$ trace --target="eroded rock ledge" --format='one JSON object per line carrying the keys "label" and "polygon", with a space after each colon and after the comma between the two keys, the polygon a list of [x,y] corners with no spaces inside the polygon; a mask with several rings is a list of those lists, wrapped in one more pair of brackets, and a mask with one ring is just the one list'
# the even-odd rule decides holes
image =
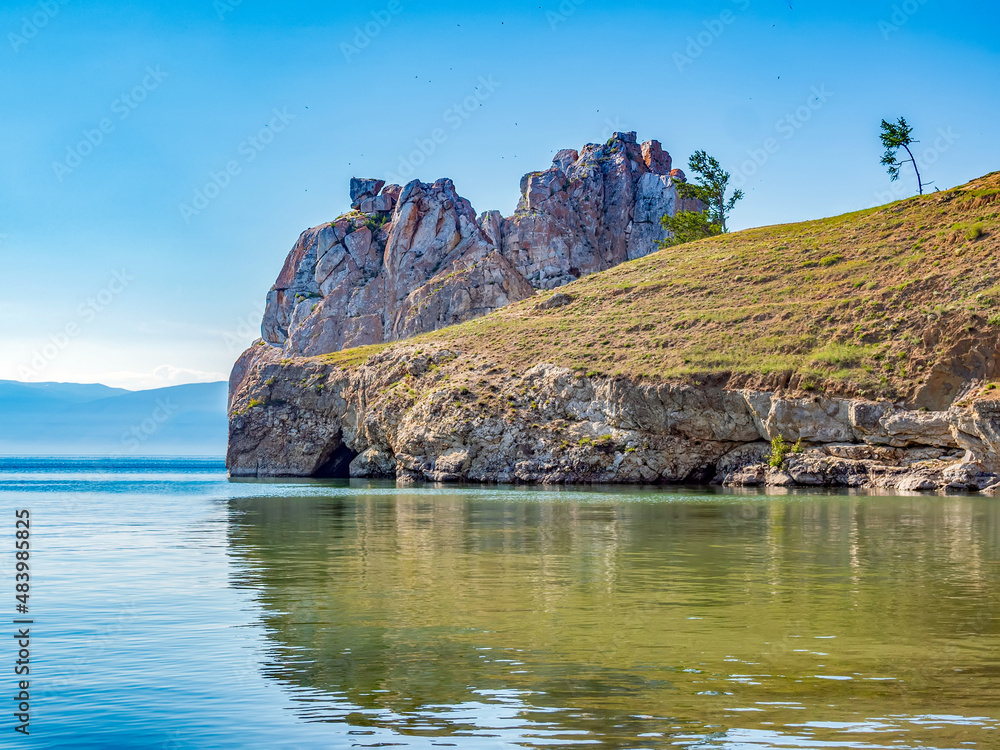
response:
{"label": "eroded rock ledge", "polygon": [[[743,389],[735,379],[689,384],[651,384],[611,378],[587,378],[581,373],[542,364],[518,374],[475,356],[446,350],[424,351],[402,344],[373,355],[364,365],[347,370],[318,358],[282,359],[282,352],[261,342],[240,358],[231,382],[229,469],[233,477],[315,476],[387,477],[399,480],[540,483],[668,483],[713,481],[734,486],[826,486],[930,491],[940,490],[996,492],[1000,479],[1000,401],[978,383],[970,383],[948,411],[913,411],[891,403],[823,396],[798,397],[780,390]],[[767,465],[771,439],[780,435],[788,442],[802,441],[803,450],[775,469]]]}

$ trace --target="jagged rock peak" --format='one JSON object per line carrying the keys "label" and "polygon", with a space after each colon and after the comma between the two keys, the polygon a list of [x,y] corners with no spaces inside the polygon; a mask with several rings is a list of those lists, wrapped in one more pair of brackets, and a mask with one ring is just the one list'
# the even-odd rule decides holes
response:
{"label": "jagged rock peak", "polygon": [[480,227],[471,204],[457,193],[452,180],[442,179],[430,184],[415,180],[402,187],[375,180],[352,180],[351,187],[355,211],[302,233],[268,297],[262,328],[264,341],[292,355],[317,355],[350,347],[390,341],[464,321],[531,295],[534,290],[497,252],[495,246]]}
{"label": "jagged rock peak", "polygon": [[549,169],[526,174],[521,180],[521,198],[514,215],[503,222],[501,251],[536,288],[551,289],[583,276],[653,252],[667,235],[659,220],[687,208],[701,208],[700,203],[680,199],[675,184],[684,180],[680,170],[671,170],[672,160],[659,141],[650,140],[638,145],[636,132],[617,132],[604,144],[587,144],[580,153],[570,148],[557,152]]}
{"label": "jagged rock peak", "polygon": [[521,181],[521,199],[515,215],[507,218],[492,210],[478,216],[448,178],[429,183],[414,180],[403,187],[370,177],[350,179],[351,212],[301,234],[268,297],[262,328],[263,340],[291,355],[316,355],[354,346],[395,340],[467,320],[532,295],[536,289],[548,289],[652,252],[666,235],[659,220],[685,206],[674,186],[684,175],[671,167],[671,157],[656,140],[637,143],[636,132],[617,133],[606,143],[559,151],[548,169],[527,174]]}

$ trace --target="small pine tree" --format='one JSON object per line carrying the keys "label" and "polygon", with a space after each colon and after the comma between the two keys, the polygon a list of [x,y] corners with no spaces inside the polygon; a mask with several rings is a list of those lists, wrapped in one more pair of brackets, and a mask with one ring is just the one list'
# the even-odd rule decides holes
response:
{"label": "small pine tree", "polygon": [[671,234],[658,244],[661,249],[687,243],[721,234],[722,230],[719,225],[711,222],[706,211],[682,211],[673,216],[665,215],[661,221],[662,226]]}
{"label": "small pine tree", "polygon": [[745,197],[743,191],[737,188],[728,199],[726,195],[731,175],[722,168],[720,162],[703,150],[698,150],[690,158],[688,164],[690,171],[696,176],[696,183],[679,183],[676,187],[681,198],[693,198],[699,200],[706,205],[709,222],[719,225],[721,232],[727,232],[727,218],[737,202]]}
{"label": "small pine tree", "polygon": [[664,248],[715,236],[728,231],[727,222],[728,216],[736,203],[744,197],[744,191],[737,189],[727,198],[727,193],[731,175],[723,169],[718,161],[701,149],[689,158],[688,166],[693,175],[697,175],[695,183],[678,182],[675,186],[679,197],[683,199],[696,199],[706,206],[703,211],[680,211],[674,216],[664,216],[660,223],[671,234],[658,245]]}

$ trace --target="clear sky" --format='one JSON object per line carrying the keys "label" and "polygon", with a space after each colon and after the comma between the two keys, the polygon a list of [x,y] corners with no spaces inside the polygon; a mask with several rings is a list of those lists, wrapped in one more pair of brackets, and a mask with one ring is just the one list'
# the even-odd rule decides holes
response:
{"label": "clear sky", "polygon": [[403,0],[280,3],[251,0],[108,2],[97,0],[6,1],[0,9],[3,121],[0,196],[0,379],[97,382],[134,389],[225,378],[238,352],[258,334],[263,299],[300,231],[346,211],[350,176],[451,178],[477,210],[513,211],[522,173],[547,167],[555,150],[606,140],[612,130],[637,130],[640,140],[658,138],[681,167],[692,151],[703,148],[719,158],[748,193],[730,220],[735,229],[832,215],[910,195],[916,188],[909,174],[894,187],[880,165],[879,121],[905,115],[916,130],[926,179],[945,189],[999,168],[1000,11],[995,1],[891,0],[740,0],[641,2],[588,0],[474,3]]}

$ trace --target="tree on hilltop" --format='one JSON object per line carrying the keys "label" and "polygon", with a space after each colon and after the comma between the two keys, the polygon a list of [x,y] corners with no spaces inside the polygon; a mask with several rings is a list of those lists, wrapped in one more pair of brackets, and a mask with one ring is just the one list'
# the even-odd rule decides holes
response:
{"label": "tree on hilltop", "polygon": [[[914,155],[909,148],[911,144],[920,142],[912,138],[912,127],[908,125],[904,117],[900,117],[897,122],[891,123],[882,119],[880,139],[886,150],[880,162],[887,167],[888,174],[893,182],[899,179],[901,167],[908,162],[912,163],[918,182],[919,195],[923,195],[923,189],[924,185]],[[907,152],[909,158],[901,161],[896,158],[900,147]]]}

